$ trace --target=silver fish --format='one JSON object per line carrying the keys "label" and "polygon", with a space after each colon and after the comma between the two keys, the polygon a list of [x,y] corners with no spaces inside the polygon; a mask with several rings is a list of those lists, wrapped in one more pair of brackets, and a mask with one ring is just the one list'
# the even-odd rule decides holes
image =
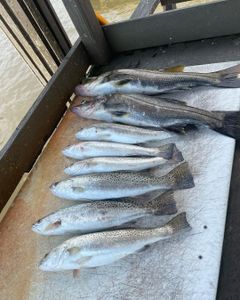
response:
{"label": "silver fish", "polygon": [[215,72],[207,73],[185,72],[171,72],[137,69],[123,69],[111,71],[103,74],[96,78],[89,78],[86,84],[80,84],[75,89],[75,94],[83,96],[94,96],[111,94],[116,93],[127,93],[134,94],[132,93],[150,94],[148,95],[178,90],[193,88],[199,86],[209,86],[229,88],[240,88],[240,65],[236,65],[236,66]]}
{"label": "silver fish", "polygon": [[131,201],[127,200],[117,201],[95,201],[88,203],[84,203],[59,210],[39,220],[32,226],[32,230],[37,233],[48,236],[55,235],[61,235],[73,233],[81,234],[86,233],[100,231],[109,228],[119,226],[145,216],[154,215],[159,215],[157,216],[175,214],[177,211],[176,204],[171,191],[169,191],[151,201],[140,200],[136,199]]}
{"label": "silver fish", "polygon": [[166,163],[171,164],[177,163],[183,160],[182,154],[178,151],[175,146],[172,152],[172,157],[169,159],[165,159],[161,157],[149,157],[151,158],[145,157],[99,157],[91,158],[79,161],[64,169],[65,173],[71,176],[74,176],[86,174],[103,172],[124,171],[139,171],[152,168],[157,167]]}
{"label": "silver fish", "polygon": [[190,188],[194,186],[193,178],[188,168],[188,163],[183,163],[178,166],[167,174],[163,176],[155,176],[151,171],[131,172],[125,172],[95,173],[87,175],[83,175],[74,177],[52,184],[50,188],[53,194],[58,197],[70,200],[99,200],[138,196],[145,193],[157,190],[173,190]]}
{"label": "silver fish", "polygon": [[42,259],[39,265],[40,270],[45,271],[77,270],[81,268],[90,268],[110,264],[131,254],[144,250],[144,247],[158,241],[168,239],[177,234],[190,230],[191,228],[186,218],[186,213],[184,212],[175,217],[165,225],[154,229],[126,229],[93,233],[71,238],[52,250]]}
{"label": "silver fish", "polygon": [[175,100],[158,98],[158,99],[142,95],[124,95],[114,94],[116,95],[92,98],[90,102],[85,102],[71,109],[81,117],[89,118],[111,122],[117,122],[131,125],[172,130],[178,127],[184,127],[188,125],[205,126],[220,133],[236,139],[240,139],[240,112],[224,111],[220,112],[216,111],[208,111],[186,105],[184,102]]}
{"label": "silver fish", "polygon": [[101,156],[105,157],[110,156],[110,157],[119,156],[140,156],[161,157],[165,159],[170,159],[174,156],[181,155],[177,148],[176,148],[175,144],[169,144],[161,146],[157,148],[150,148],[133,145],[117,143],[106,142],[94,141],[88,142],[81,142],[77,144],[71,145],[65,148],[62,152],[65,156],[76,159],[83,159],[93,157],[97,157]]}
{"label": "silver fish", "polygon": [[177,136],[174,133],[166,130],[151,130],[137,127],[118,124],[100,123],[96,123],[98,124],[93,124],[85,127],[80,130],[76,133],[76,138],[80,140],[89,140],[87,141],[93,140],[117,142],[122,143],[131,144],[135,144],[151,142],[155,141],[160,142],[158,141],[168,142]]}

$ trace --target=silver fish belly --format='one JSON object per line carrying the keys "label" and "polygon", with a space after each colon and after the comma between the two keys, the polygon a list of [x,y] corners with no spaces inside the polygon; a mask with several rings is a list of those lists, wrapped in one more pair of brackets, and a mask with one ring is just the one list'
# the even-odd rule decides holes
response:
{"label": "silver fish belly", "polygon": [[99,231],[105,229],[119,226],[139,218],[150,215],[159,215],[157,216],[175,214],[177,210],[175,201],[173,197],[173,193],[171,191],[163,194],[153,199],[148,200],[144,199],[144,200],[136,198],[134,199],[119,199],[122,201],[95,201],[81,204],[61,209],[53,213],[38,220],[32,227],[33,231],[39,234],[48,236],[55,235],[60,235],[76,233],[79,234]]}
{"label": "silver fish belly", "polygon": [[193,178],[188,168],[187,163],[182,163],[166,175],[158,177],[149,172],[144,171],[140,172],[127,172],[97,173],[73,177],[53,184],[50,188],[53,194],[61,198],[72,200],[98,200],[137,196],[145,193],[157,190],[172,190],[189,188],[194,187]]}
{"label": "silver fish belly", "polygon": [[144,248],[144,246],[154,243],[158,241],[170,238],[177,234],[190,230],[191,228],[186,218],[186,213],[181,213],[174,218],[165,225],[161,227],[153,229],[127,229],[94,233],[72,238],[66,241],[48,253],[41,261],[39,265],[40,270],[45,271],[56,271],[71,270],[83,268],[95,267],[109,264],[138,251]]}
{"label": "silver fish belly", "polygon": [[93,157],[97,157],[101,156],[105,157],[110,156],[108,157],[114,156],[112,157],[119,156],[148,156],[152,157],[156,156],[160,156],[164,158],[170,158],[172,153],[172,148],[174,144],[164,145],[157,148],[150,148],[133,145],[117,143],[105,142],[91,141],[89,142],[81,142],[77,144],[71,145],[65,148],[62,152],[65,156],[76,159],[83,159]]}
{"label": "silver fish belly", "polygon": [[99,157],[87,159],[79,161],[64,169],[65,173],[71,176],[74,176],[86,174],[103,172],[124,171],[139,171],[156,167],[167,163],[172,164],[177,163],[183,160],[181,153],[177,149],[171,158],[165,159],[161,157],[153,157],[149,158],[145,157]]}
{"label": "silver fish belly", "polygon": [[97,78],[91,79],[85,84],[78,85],[75,89],[75,94],[83,96],[94,96],[111,94],[116,93],[127,93],[153,94],[157,94],[174,90],[179,90],[193,88],[199,86],[230,87],[240,87],[240,80],[239,76],[240,72],[240,65],[236,65],[236,66],[215,72],[209,73],[179,72],[168,72],[139,69],[123,69],[111,71],[101,75]]}
{"label": "silver fish belly", "polygon": [[132,125],[152,128],[173,130],[180,129],[180,130],[188,125],[204,126],[220,133],[236,139],[240,139],[240,112],[238,111],[233,112],[223,111],[208,111],[189,106],[183,102],[169,99],[168,100],[159,98],[158,99],[142,95],[121,95],[117,94],[110,96],[104,96],[100,98],[92,98],[90,114],[89,112],[90,103],[85,103],[74,108],[74,110],[79,116],[112,122],[117,122]]}
{"label": "silver fish belly", "polygon": [[130,126],[118,124],[108,123],[97,123],[83,128],[76,133],[76,138],[80,140],[88,140],[118,142],[118,143],[135,144],[144,143],[156,141],[161,141],[165,142],[177,136],[172,132],[165,130],[160,131],[152,130]]}

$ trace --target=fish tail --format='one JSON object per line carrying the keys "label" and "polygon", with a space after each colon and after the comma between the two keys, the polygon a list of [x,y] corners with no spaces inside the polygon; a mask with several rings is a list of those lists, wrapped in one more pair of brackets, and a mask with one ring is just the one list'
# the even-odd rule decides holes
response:
{"label": "fish tail", "polygon": [[169,192],[166,192],[159,197],[156,198],[151,201],[149,201],[151,207],[154,215],[171,215],[177,213],[176,201],[175,201],[173,192],[171,191],[167,191]]}
{"label": "fish tail", "polygon": [[212,128],[214,130],[222,134],[226,135],[235,139],[240,139],[240,111],[231,111],[227,112],[214,112],[217,113],[221,116],[222,120],[222,124],[220,127],[216,127]]}
{"label": "fish tail", "polygon": [[186,189],[191,188],[195,186],[194,183],[193,177],[189,169],[188,164],[189,163],[185,162],[181,164],[180,164],[166,175],[165,176],[166,182],[171,188],[175,190],[180,189]]}
{"label": "fish tail", "polygon": [[216,72],[212,72],[211,74],[216,76],[220,79],[220,83],[216,85],[220,87],[233,88],[239,88],[240,86],[240,64],[237,65],[223,70],[221,70]]}
{"label": "fish tail", "polygon": [[176,204],[173,193],[173,191],[167,191],[153,198],[148,200],[143,198],[143,199],[139,198],[132,200],[127,200],[127,202],[135,203],[136,206],[146,209],[147,213],[149,213],[155,215],[171,215],[177,213],[177,209]]}
{"label": "fish tail", "polygon": [[180,162],[184,160],[183,156],[181,152],[176,146],[177,145],[173,144],[172,159],[173,162],[175,163]]}
{"label": "fish tail", "polygon": [[163,157],[164,159],[173,160],[175,162],[179,162],[183,160],[183,158],[182,154],[178,149],[174,143],[170,143],[172,144],[167,144],[159,147],[157,151],[157,155]]}
{"label": "fish tail", "polygon": [[166,226],[170,227],[173,234],[177,233],[183,230],[190,230],[191,228],[191,227],[187,220],[186,216],[186,212],[182,212],[168,222],[165,226]]}

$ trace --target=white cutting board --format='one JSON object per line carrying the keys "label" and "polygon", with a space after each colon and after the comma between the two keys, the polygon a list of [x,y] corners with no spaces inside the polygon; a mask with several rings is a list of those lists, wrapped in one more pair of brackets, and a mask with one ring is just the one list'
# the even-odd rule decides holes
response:
{"label": "white cutting board", "polygon": [[[211,300],[215,299],[217,287],[226,215],[235,141],[232,139],[206,129],[192,134],[176,143],[185,158],[189,163],[195,182],[195,188],[176,192],[175,196],[179,211],[185,211],[193,230],[167,241],[156,243],[144,252],[130,256],[111,265],[94,269],[82,270],[79,278],[73,278],[70,272],[62,273],[43,273],[37,270],[31,279],[29,299],[59,300],[72,299],[106,300],[115,299],[149,299],[165,300],[172,299]],[[215,88],[205,89],[200,88],[190,92],[181,93],[180,98],[184,98],[190,105],[210,110],[238,110],[240,102],[240,89],[220,89]],[[38,239],[39,249],[37,256],[38,261],[48,251],[60,243],[64,238],[42,238]],[[198,71],[207,72],[217,70],[237,64],[238,63],[222,63],[185,68],[186,71]],[[162,220],[155,218],[155,224],[161,224]]]}

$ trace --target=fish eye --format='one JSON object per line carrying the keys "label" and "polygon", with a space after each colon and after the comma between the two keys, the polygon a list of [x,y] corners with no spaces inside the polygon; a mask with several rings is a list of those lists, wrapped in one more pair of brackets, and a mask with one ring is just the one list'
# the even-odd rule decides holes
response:
{"label": "fish eye", "polygon": [[49,253],[46,253],[43,258],[43,259],[47,258],[47,257]]}

